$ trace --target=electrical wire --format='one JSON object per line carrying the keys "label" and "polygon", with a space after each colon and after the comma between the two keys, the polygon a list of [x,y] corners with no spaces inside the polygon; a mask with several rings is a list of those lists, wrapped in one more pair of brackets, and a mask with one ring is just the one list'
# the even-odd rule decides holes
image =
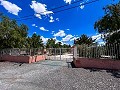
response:
{"label": "electrical wire", "polygon": [[[49,10],[42,12],[36,14],[39,14],[43,13],[54,10],[68,6],[70,5],[68,4],[66,4],[52,9],[47,9]],[[76,1],[71,3],[71,5],[77,3],[81,1],[84,1],[82,0],[78,0]],[[24,18],[29,17],[34,15],[35,14],[30,14],[32,15],[29,15],[21,17],[19,18]]]}
{"label": "electrical wire", "polygon": [[[81,6],[86,5],[97,2],[98,1],[100,0],[95,0],[93,1],[87,2],[80,5],[78,5],[68,8],[54,12],[54,13],[58,13],[61,12],[75,8]],[[33,15],[31,15],[35,17],[30,18],[29,16],[25,18],[16,20],[17,21],[26,20],[36,18],[38,18]],[[38,14],[40,14],[39,12]]]}

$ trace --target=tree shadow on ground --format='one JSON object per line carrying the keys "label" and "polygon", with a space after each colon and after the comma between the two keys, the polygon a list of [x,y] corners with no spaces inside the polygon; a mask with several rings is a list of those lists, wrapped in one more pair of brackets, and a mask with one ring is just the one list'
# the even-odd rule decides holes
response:
{"label": "tree shadow on ground", "polygon": [[112,74],[110,75],[116,78],[120,78],[120,70],[109,69],[105,69],[93,68],[83,68],[90,71],[91,72],[102,72],[104,70],[108,73]]}
{"label": "tree shadow on ground", "polygon": [[90,71],[91,72],[102,72],[103,69],[93,68],[83,68]]}
{"label": "tree shadow on ground", "polygon": [[107,73],[111,73],[111,76],[114,76],[116,78],[120,78],[120,70],[106,70]]}
{"label": "tree shadow on ground", "polygon": [[[110,73],[112,77],[113,76],[115,78],[120,78],[120,70],[108,69],[96,68],[83,68],[90,71],[91,72],[102,72],[104,70],[108,73]],[[72,60],[71,65],[72,68],[78,68],[76,67],[75,66],[73,62]]]}
{"label": "tree shadow on ground", "polygon": [[3,60],[0,60],[0,62],[6,62],[13,63],[13,66],[17,65],[20,66],[21,66],[25,63],[23,63],[11,62]]}

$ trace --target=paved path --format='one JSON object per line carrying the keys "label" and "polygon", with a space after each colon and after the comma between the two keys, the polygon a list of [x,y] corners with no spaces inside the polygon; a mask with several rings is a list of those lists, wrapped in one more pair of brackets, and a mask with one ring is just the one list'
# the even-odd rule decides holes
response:
{"label": "paved path", "polygon": [[31,64],[24,64],[14,63],[4,62],[0,62],[0,90],[120,90],[120,78],[117,78],[111,75],[113,74],[111,73],[106,72],[106,70],[95,71],[87,69],[77,68],[68,68],[68,63],[67,65],[66,61],[55,61],[45,60],[47,61],[43,61]]}

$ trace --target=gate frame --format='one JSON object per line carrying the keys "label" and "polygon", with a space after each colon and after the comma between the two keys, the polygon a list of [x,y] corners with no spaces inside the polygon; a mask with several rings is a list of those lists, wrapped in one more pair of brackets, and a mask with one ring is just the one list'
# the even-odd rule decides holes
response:
{"label": "gate frame", "polygon": [[[72,48],[47,48],[46,51],[46,59],[49,60],[61,60],[59,61],[64,60],[65,60],[69,59],[69,58],[65,57],[67,58],[62,58],[62,54],[63,55],[65,55],[65,53],[70,54],[68,53],[72,54],[72,58],[70,56],[70,59],[74,59],[73,58],[74,54],[74,48],[70,47]],[[62,50],[67,50],[69,51],[62,52]],[[50,50],[54,50],[52,54],[52,51],[48,51]],[[55,56],[59,55],[59,57],[58,58]],[[52,58],[50,58],[51,55]],[[57,52],[58,49],[58,54]],[[50,53],[49,54],[49,52],[50,52]],[[63,54],[63,53],[64,53],[64,54]]]}

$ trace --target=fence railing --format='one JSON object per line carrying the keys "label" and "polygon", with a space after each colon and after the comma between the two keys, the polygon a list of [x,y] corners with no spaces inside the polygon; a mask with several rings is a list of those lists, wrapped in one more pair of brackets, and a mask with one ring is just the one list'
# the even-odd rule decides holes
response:
{"label": "fence railing", "polygon": [[120,61],[120,44],[107,44],[105,45],[81,45],[77,46],[77,57],[94,58],[106,58],[115,59],[119,59]]}
{"label": "fence railing", "polygon": [[72,53],[73,50],[70,48],[49,48],[45,49],[41,48],[31,48],[33,49],[25,48],[11,48],[13,49],[9,48],[11,49],[7,48],[8,49],[1,49],[0,51],[0,55],[6,55],[4,54],[17,56],[20,55],[38,55],[47,54],[49,56],[54,55],[52,56],[58,55],[62,55],[66,53],[68,54]]}
{"label": "fence railing", "polygon": [[69,58],[69,60],[73,59],[73,48],[47,48],[46,51],[46,59],[51,60],[68,60]]}
{"label": "fence railing", "polygon": [[69,54],[73,52],[74,51],[70,48],[47,48],[46,50],[46,54],[50,56],[51,55],[62,55],[66,53]]}
{"label": "fence railing", "polygon": [[44,49],[42,48],[34,48],[30,49],[26,48],[13,48],[11,49],[4,49],[0,50],[0,55],[11,55],[15,56],[26,55],[32,55],[30,56],[39,55],[43,55],[44,53]]}

